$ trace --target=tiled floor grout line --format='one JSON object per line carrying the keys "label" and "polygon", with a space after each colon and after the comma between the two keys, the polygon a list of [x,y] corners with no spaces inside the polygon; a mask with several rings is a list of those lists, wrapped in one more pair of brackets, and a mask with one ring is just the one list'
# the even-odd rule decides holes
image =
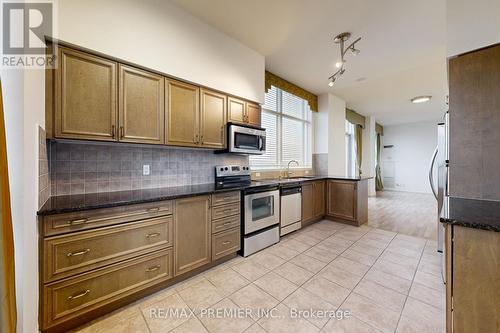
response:
{"label": "tiled floor grout line", "polygon": [[412,278],[410,288],[408,291],[408,293],[405,298],[400,316],[399,316],[397,324],[395,330],[396,331],[398,327],[402,317],[404,309],[405,306],[412,288],[413,286],[414,280],[416,275],[418,271],[418,268],[424,252],[425,251],[425,247],[428,241],[427,239],[422,250],[421,251],[418,262],[416,266],[415,271]]}
{"label": "tiled floor grout line", "polygon": [[[381,256],[389,246],[391,243],[399,233],[395,233],[395,234],[387,244],[384,248],[382,252],[378,255],[375,261],[365,273],[352,289],[341,304],[340,305],[338,309],[342,307],[349,297],[354,291],[354,290],[358,285],[365,277],[366,275],[372,268]],[[356,318],[366,324],[370,327],[372,327],[380,331],[378,328],[374,327],[370,324],[359,318],[353,315]],[[356,240],[349,248],[353,245],[357,243],[357,241]],[[402,309],[400,315],[400,317],[402,313]],[[365,233],[362,237],[366,235]]]}

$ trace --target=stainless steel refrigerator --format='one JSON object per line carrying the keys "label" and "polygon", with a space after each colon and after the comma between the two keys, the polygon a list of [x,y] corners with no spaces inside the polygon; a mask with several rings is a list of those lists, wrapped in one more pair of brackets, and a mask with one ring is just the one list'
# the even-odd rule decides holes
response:
{"label": "stainless steel refrigerator", "polygon": [[[431,159],[429,171],[429,179],[433,194],[438,202],[437,211],[437,217],[436,221],[437,225],[437,252],[443,252],[444,244],[444,226],[440,221],[440,217],[443,215],[447,215],[448,203],[448,181],[449,159],[448,155],[449,131],[449,114],[446,112],[441,122],[437,124],[437,131],[438,135],[437,146]],[[437,187],[435,184],[435,178],[437,178]]]}

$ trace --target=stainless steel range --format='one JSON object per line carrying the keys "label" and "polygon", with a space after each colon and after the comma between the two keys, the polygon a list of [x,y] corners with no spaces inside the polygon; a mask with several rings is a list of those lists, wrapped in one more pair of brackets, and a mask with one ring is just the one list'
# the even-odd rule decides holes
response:
{"label": "stainless steel range", "polygon": [[244,190],[243,207],[243,212],[242,253],[245,257],[274,244],[279,242],[280,205],[280,194],[278,185],[264,185],[266,186],[251,187]]}

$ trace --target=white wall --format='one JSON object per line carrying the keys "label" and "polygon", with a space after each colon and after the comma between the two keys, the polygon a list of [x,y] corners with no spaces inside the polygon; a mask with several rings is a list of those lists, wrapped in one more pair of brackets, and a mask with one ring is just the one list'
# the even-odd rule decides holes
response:
{"label": "white wall", "polygon": [[447,55],[452,56],[490,45],[500,42],[500,0],[447,0],[446,16],[447,28]]}
{"label": "white wall", "polygon": [[375,125],[375,117],[371,116],[365,118],[365,128],[363,129],[362,140],[362,163],[361,167],[362,171],[362,176],[373,177],[373,178],[368,180],[368,194],[372,196],[376,195],[375,182],[375,144],[376,140]]}
{"label": "white wall", "polygon": [[84,0],[63,0],[58,2],[59,17],[57,38],[160,71],[190,81],[255,101],[264,103],[264,83],[265,61],[263,56],[189,14],[167,1],[155,0]]}
{"label": "white wall", "polygon": [[[388,126],[384,126],[384,134],[381,138],[381,146],[382,176],[384,176],[384,161],[393,161],[395,164],[395,176],[396,190],[412,192],[418,192],[431,193],[431,190],[428,179],[428,173],[429,163],[433,152],[437,144],[437,122],[420,122],[405,124]],[[383,148],[384,145],[394,145],[394,148]]]}
{"label": "white wall", "polygon": [[[108,0],[104,1],[89,0],[85,1],[64,0],[59,2],[58,14],[59,30],[55,37],[79,45],[204,85],[259,102],[263,102],[264,92],[264,57],[168,3],[157,1]],[[7,141],[15,244],[16,274],[16,291],[18,311],[18,332],[38,332],[38,227],[36,216],[38,196],[37,128],[39,124],[44,128],[44,70],[2,70],[1,75],[5,101]]]}
{"label": "white wall", "polygon": [[345,158],[345,112],[346,102],[332,94],[327,94],[329,93],[318,96],[318,113],[313,113],[314,133],[314,144],[313,153],[328,153],[328,173],[331,175],[345,175],[346,171],[345,166],[346,161]]}

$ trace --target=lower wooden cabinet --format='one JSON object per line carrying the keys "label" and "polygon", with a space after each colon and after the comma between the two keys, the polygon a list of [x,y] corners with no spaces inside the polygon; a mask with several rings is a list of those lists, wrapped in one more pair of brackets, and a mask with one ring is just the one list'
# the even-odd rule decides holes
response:
{"label": "lower wooden cabinet", "polygon": [[498,332],[500,319],[500,261],[499,257],[500,249],[500,232],[478,229],[454,225],[447,225],[445,238],[446,258],[446,319],[446,331],[456,333],[479,332]]}
{"label": "lower wooden cabinet", "polygon": [[117,300],[173,277],[172,266],[172,249],[167,249],[129,260],[71,278],[48,284],[43,286],[43,328],[47,328],[77,317]]}
{"label": "lower wooden cabinet", "polygon": [[337,219],[343,222],[355,225],[360,225],[367,222],[368,218],[368,193],[367,180],[356,181],[344,180],[327,180],[326,215],[330,218]]}
{"label": "lower wooden cabinet", "polygon": [[302,226],[305,226],[309,224],[322,218],[325,214],[325,181],[322,180],[318,181],[305,182],[302,186]]}
{"label": "lower wooden cabinet", "polygon": [[225,256],[232,253],[237,252],[240,248],[240,230],[239,225],[238,227],[225,231],[219,233],[212,236],[212,260],[216,260]]}
{"label": "lower wooden cabinet", "polygon": [[174,211],[174,272],[175,276],[182,274],[211,262],[211,221],[210,196],[204,195],[176,200]]}

